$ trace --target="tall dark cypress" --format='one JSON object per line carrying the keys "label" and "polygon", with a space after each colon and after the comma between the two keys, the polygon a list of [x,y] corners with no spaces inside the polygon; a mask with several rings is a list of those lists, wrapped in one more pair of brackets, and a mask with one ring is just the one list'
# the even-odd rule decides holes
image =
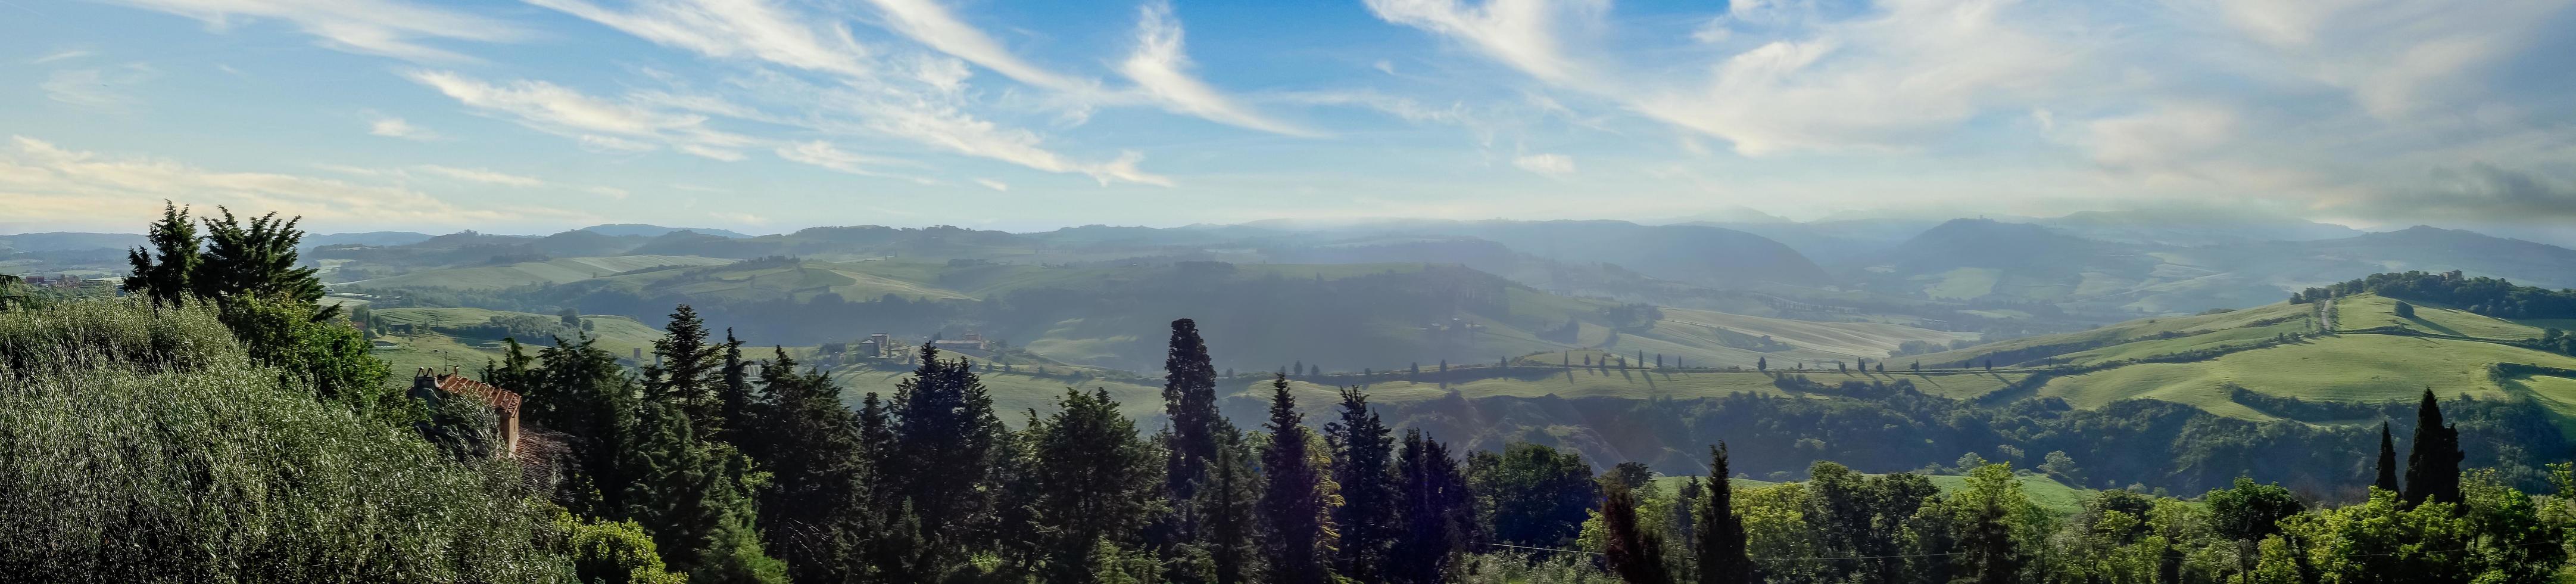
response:
{"label": "tall dark cypress", "polygon": [[1274,377],[1274,394],[1268,426],[1272,438],[1263,456],[1264,486],[1260,509],[1265,530],[1264,549],[1269,584],[1321,584],[1331,581],[1319,549],[1323,533],[1319,474],[1310,462],[1303,416],[1295,410],[1286,374]]}
{"label": "tall dark cypress", "polygon": [[2392,434],[2389,424],[2384,421],[2377,464],[2377,477],[2374,487],[2393,493],[2401,493],[2397,466],[2398,462]]}
{"label": "tall dark cypress", "polygon": [[1757,582],[1754,567],[1747,551],[1747,535],[1741,519],[1732,511],[1732,491],[1726,444],[1721,442],[1712,448],[1711,479],[1707,487],[1709,495],[1701,504],[1696,522],[1699,528],[1699,539],[1695,551],[1700,584],[1752,584]]}
{"label": "tall dark cypress", "polygon": [[1604,499],[1599,510],[1604,536],[1604,560],[1611,572],[1629,584],[1669,584],[1670,576],[1662,555],[1663,544],[1659,536],[1639,525],[1632,491],[1627,484],[1614,480],[1604,480]]}
{"label": "tall dark cypress", "polygon": [[1039,488],[1028,494],[1041,556],[1039,572],[1043,581],[1076,584],[1093,580],[1092,554],[1102,541],[1132,547],[1151,515],[1162,511],[1162,481],[1153,446],[1138,436],[1133,421],[1118,413],[1118,405],[1103,388],[1089,394],[1068,388],[1057,413],[1048,419],[1032,422],[1030,468],[1024,469]]}
{"label": "tall dark cypress", "polygon": [[1384,581],[1388,552],[1400,532],[1398,521],[1399,508],[1395,477],[1391,474],[1392,432],[1368,406],[1366,395],[1355,386],[1341,389],[1340,419],[1324,428],[1334,455],[1332,472],[1343,504],[1333,510],[1339,539],[1335,561],[1339,575],[1362,584],[1375,584]]}
{"label": "tall dark cypress", "polygon": [[1190,499],[1195,491],[1194,483],[1203,477],[1218,448],[1217,435],[1230,424],[1217,412],[1215,391],[1216,375],[1207,349],[1192,319],[1183,318],[1172,322],[1165,366],[1166,380],[1163,396],[1171,434],[1167,445],[1166,484],[1171,498],[1176,501]]}
{"label": "tall dark cypress", "polygon": [[2405,475],[2406,499],[2413,503],[2432,502],[2455,503],[2461,501],[2460,466],[2464,456],[2458,445],[2458,429],[2445,424],[2434,392],[2428,386],[2419,407],[2419,417]]}

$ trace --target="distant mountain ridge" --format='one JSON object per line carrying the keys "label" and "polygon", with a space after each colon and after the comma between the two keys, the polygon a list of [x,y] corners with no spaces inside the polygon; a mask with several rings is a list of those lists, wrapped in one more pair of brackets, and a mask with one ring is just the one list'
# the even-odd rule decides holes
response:
{"label": "distant mountain ridge", "polygon": [[601,224],[582,228],[577,230],[612,236],[634,236],[655,237],[678,231],[686,231],[734,239],[748,238],[753,236],[729,230],[712,228],[693,228],[667,227],[645,224]]}

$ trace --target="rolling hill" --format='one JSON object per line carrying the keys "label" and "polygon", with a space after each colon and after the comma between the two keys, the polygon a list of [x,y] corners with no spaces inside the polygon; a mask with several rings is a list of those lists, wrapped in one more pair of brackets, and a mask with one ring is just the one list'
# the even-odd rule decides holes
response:
{"label": "rolling hill", "polygon": [[420,271],[385,277],[339,283],[336,287],[363,290],[380,290],[410,288],[465,290],[490,290],[526,286],[569,283],[647,268],[670,266],[703,266],[728,264],[730,260],[690,256],[633,255],[629,256],[563,258],[536,262],[522,262],[505,265],[455,268]]}

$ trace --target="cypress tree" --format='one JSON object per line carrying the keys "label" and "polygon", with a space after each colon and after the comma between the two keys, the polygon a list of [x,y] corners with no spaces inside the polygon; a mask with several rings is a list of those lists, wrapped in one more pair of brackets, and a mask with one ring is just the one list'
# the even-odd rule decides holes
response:
{"label": "cypress tree", "polygon": [[1368,406],[1365,394],[1355,387],[1342,388],[1340,419],[1325,426],[1328,445],[1333,449],[1332,477],[1337,484],[1343,504],[1333,510],[1339,541],[1335,566],[1343,577],[1364,584],[1383,582],[1388,550],[1399,532],[1397,495],[1395,477],[1391,475],[1393,440],[1392,432]]}
{"label": "cypress tree", "polygon": [[596,339],[584,336],[573,342],[556,337],[554,346],[540,349],[529,381],[518,390],[524,393],[522,412],[529,424],[567,433],[571,463],[556,500],[565,501],[572,511],[588,516],[607,517],[622,514],[625,481],[617,463],[624,449],[625,428],[638,405],[635,396],[639,387],[613,354],[595,346]]}
{"label": "cypress tree", "polygon": [[1262,522],[1265,528],[1264,549],[1269,584],[1324,584],[1331,579],[1319,553],[1323,532],[1319,474],[1310,464],[1303,418],[1295,409],[1287,378],[1283,375],[1274,379],[1274,394],[1268,427],[1272,437],[1263,457],[1264,485],[1260,508]]}
{"label": "cypress tree", "polygon": [[2429,387],[2425,390],[2419,410],[2419,418],[2405,474],[2405,498],[2412,503],[2432,502],[2455,503],[2461,501],[2460,466],[2464,456],[2459,447],[2457,428],[2446,425],[2434,393]]}
{"label": "cypress tree", "polygon": [[1163,397],[1171,435],[1168,443],[1165,473],[1166,490],[1173,501],[1193,498],[1195,485],[1217,453],[1217,435],[1229,425],[1216,408],[1215,374],[1209,354],[1193,320],[1184,318],[1172,321],[1165,366],[1166,380]]}
{"label": "cypress tree", "polygon": [[2401,493],[2398,475],[2396,450],[2393,443],[2393,435],[2388,424],[2383,422],[2379,454],[2377,462],[2377,477],[2374,487],[2394,493]]}
{"label": "cypress tree", "polygon": [[1708,498],[1699,504],[1697,523],[1699,536],[1695,552],[1700,584],[1752,584],[1757,582],[1754,567],[1748,553],[1746,532],[1741,519],[1732,509],[1732,491],[1726,444],[1721,443],[1711,448],[1711,478],[1707,486]]}
{"label": "cypress tree", "polygon": [[1629,485],[1619,480],[1604,480],[1605,494],[1599,511],[1605,540],[1603,557],[1611,572],[1628,584],[1667,584],[1671,579],[1662,557],[1663,542],[1657,535],[1642,528],[1637,522],[1634,497]]}

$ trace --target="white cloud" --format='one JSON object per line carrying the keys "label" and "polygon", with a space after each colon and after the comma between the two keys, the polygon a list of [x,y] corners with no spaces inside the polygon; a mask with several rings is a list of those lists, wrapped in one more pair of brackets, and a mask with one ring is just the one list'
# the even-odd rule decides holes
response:
{"label": "white cloud", "polygon": [[1191,64],[1182,50],[1183,32],[1179,22],[1172,17],[1169,3],[1155,1],[1141,9],[1136,50],[1120,66],[1121,72],[1169,110],[1244,128],[1295,136],[1315,137],[1321,134],[1267,118],[1233,101],[1202,81],[1186,73]]}
{"label": "white cloud", "polygon": [[0,206],[12,209],[13,218],[37,221],[70,221],[122,216],[150,217],[165,199],[202,206],[225,205],[244,212],[275,212],[339,224],[395,225],[400,224],[465,225],[520,221],[532,216],[567,220],[590,219],[591,215],[537,206],[515,205],[505,210],[459,206],[408,188],[277,173],[213,171],[166,159],[138,156],[116,156],[66,149],[42,140],[20,136],[12,138],[9,151],[0,151]]}
{"label": "white cloud", "polygon": [[638,0],[629,11],[613,10],[580,0],[527,0],[534,4],[559,10],[662,45],[719,58],[754,59],[807,70],[857,76],[870,74],[868,53],[842,26],[809,26],[815,19],[763,0]]}
{"label": "white cloud", "polygon": [[1024,61],[979,29],[963,22],[937,0],[870,0],[889,20],[888,25],[892,30],[941,52],[992,70],[1021,83],[1067,92],[1085,94],[1100,90],[1097,81],[1059,73]]}
{"label": "white cloud", "polygon": [[1008,184],[997,180],[985,178],[974,178],[973,182],[994,190],[1007,192],[1010,188]]}
{"label": "white cloud", "polygon": [[1514,166],[1532,173],[1550,176],[1561,176],[1574,173],[1576,169],[1574,160],[1567,155],[1548,153],[1521,155],[1513,159]]}
{"label": "white cloud", "polygon": [[741,160],[738,149],[758,144],[754,138],[707,128],[705,116],[660,111],[630,103],[611,102],[543,81],[518,81],[495,85],[446,71],[412,71],[405,75],[481,111],[506,115],[531,128],[575,138],[585,146],[608,151],[642,151],[652,149],[654,141],[683,152],[719,160]]}
{"label": "white cloud", "polygon": [[2112,169],[2140,172],[2167,172],[2192,161],[2210,149],[2226,144],[2235,137],[2239,119],[2232,110],[2205,104],[2168,105],[2145,113],[2098,119],[2087,123],[2087,145],[2096,163]]}
{"label": "white cloud", "polygon": [[1550,83],[1573,83],[1588,77],[1574,59],[1566,55],[1555,28],[1568,22],[1589,20],[1608,8],[1607,0],[1487,0],[1482,6],[1470,8],[1458,0],[1365,0],[1370,10],[1383,20],[1429,31],[1462,41],[1504,63]]}
{"label": "white cloud", "polygon": [[399,138],[420,141],[427,141],[439,139],[440,135],[433,131],[416,126],[399,117],[381,117],[371,122],[369,134],[377,136]]}
{"label": "white cloud", "polygon": [[[1171,180],[1134,169],[1141,156],[1130,152],[1108,163],[1080,164],[1043,147],[1037,133],[1003,126],[969,113],[965,66],[954,59],[915,57],[891,60],[871,54],[835,22],[760,0],[645,0],[632,11],[613,11],[578,0],[532,0],[657,43],[716,58],[752,59],[833,77],[830,84],[818,84],[796,76],[760,68],[727,84],[753,94],[753,102],[803,110],[791,115],[729,111],[727,115],[757,115],[765,121],[788,124],[832,135],[890,137],[970,156],[994,159],[1052,172],[1080,172],[1104,183],[1119,181],[1169,186]],[[701,149],[729,149],[751,141],[719,132],[720,140],[691,138],[702,131],[703,116],[685,115],[685,124],[655,123],[648,120],[682,121],[632,102],[614,107],[541,82],[522,82],[513,86],[531,102],[562,103],[564,107],[512,107],[523,118],[544,119],[578,113],[597,124],[539,123],[539,127],[579,128],[584,142],[605,149],[631,149],[636,126],[654,128],[644,134],[673,137]],[[470,85],[449,91],[446,83],[434,83],[452,95],[497,93]]]}
{"label": "white cloud", "polygon": [[92,51],[71,49],[58,51],[27,61],[30,64],[43,64],[58,61],[83,58],[92,55]]}
{"label": "white cloud", "polygon": [[619,200],[624,200],[630,195],[629,191],[619,188],[604,186],[592,186],[584,189],[587,192],[609,198]]}
{"label": "white cloud", "polygon": [[527,32],[513,24],[463,12],[392,0],[110,0],[119,3],[176,14],[203,21],[219,31],[231,27],[237,18],[283,20],[320,39],[324,46],[338,50],[418,61],[463,61],[471,58],[421,43],[430,38],[504,43],[526,37]]}
{"label": "white cloud", "polygon": [[775,152],[779,157],[792,161],[858,175],[883,176],[878,172],[867,167],[901,164],[901,161],[859,155],[845,152],[828,142],[817,140],[779,146]]}
{"label": "white cloud", "polygon": [[425,172],[465,181],[496,185],[529,188],[547,186],[547,181],[532,177],[504,173],[483,169],[460,168],[436,165],[424,165],[415,167]]}
{"label": "white cloud", "polygon": [[37,84],[49,99],[61,103],[98,110],[123,111],[139,104],[140,100],[127,92],[128,88],[144,83],[157,75],[157,70],[139,62],[116,67],[56,70],[48,74],[46,80]]}

